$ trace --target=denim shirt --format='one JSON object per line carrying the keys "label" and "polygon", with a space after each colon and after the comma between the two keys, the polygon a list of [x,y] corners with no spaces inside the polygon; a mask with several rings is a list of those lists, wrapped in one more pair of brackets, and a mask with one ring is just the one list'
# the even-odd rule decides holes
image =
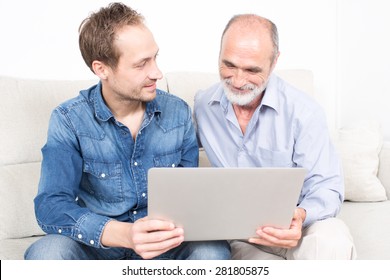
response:
{"label": "denim shirt", "polygon": [[104,102],[101,93],[101,82],[87,90],[80,91],[79,96],[63,103],[53,111],[49,125],[47,142],[42,149],[43,156],[38,194],[34,201],[37,220],[41,228],[48,233],[63,234],[90,246],[101,247],[100,239],[106,223],[113,219],[131,223],[147,215],[147,171],[153,167],[196,167],[198,163],[198,146],[189,106],[182,100],[158,89],[156,99],[147,103],[142,125],[134,141],[128,128],[116,120]]}

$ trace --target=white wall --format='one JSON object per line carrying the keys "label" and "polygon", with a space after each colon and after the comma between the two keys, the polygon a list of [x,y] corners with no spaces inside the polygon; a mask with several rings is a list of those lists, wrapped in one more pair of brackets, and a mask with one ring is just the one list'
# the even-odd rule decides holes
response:
{"label": "white wall", "polygon": [[[390,110],[385,110],[389,99],[390,87],[386,80],[390,65],[389,40],[385,39],[389,32],[390,20],[387,16],[389,10],[385,0],[272,0],[227,0],[223,1],[201,0],[139,0],[127,1],[122,1],[133,7],[144,15],[150,28],[154,33],[160,48],[159,63],[162,72],[188,70],[216,72],[220,35],[228,19],[234,14],[247,12],[260,14],[273,20],[279,28],[281,54],[277,68],[301,68],[313,70],[318,99],[327,111],[330,128],[343,126],[359,118],[380,120],[386,138],[390,139]],[[18,77],[56,79],[86,79],[94,77],[82,60],[78,47],[78,28],[80,23],[87,15],[112,1],[73,0],[63,1],[47,0],[21,1],[0,0],[0,75],[9,75]]]}
{"label": "white wall", "polygon": [[346,125],[354,121],[363,119],[376,120],[380,120],[386,140],[390,140],[390,42],[389,38],[390,32],[390,16],[389,18],[390,7],[385,0],[339,0],[338,31],[338,63],[337,67],[338,75],[338,88],[337,92],[339,107],[339,125]]}

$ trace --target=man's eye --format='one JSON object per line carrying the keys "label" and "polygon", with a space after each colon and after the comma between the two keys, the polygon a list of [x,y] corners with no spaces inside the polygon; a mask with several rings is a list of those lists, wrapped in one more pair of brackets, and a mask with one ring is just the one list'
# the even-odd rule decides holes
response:
{"label": "man's eye", "polygon": [[135,66],[137,67],[135,68],[143,68],[146,64],[146,62],[144,62]]}
{"label": "man's eye", "polygon": [[250,74],[257,74],[262,72],[262,70],[257,68],[251,69],[252,68],[245,70]]}

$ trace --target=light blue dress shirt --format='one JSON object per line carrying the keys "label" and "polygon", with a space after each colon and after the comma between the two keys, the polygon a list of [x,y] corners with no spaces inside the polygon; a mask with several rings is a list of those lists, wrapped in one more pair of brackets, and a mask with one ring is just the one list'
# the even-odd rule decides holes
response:
{"label": "light blue dress shirt", "polygon": [[306,210],[306,219],[303,226],[311,225],[314,221],[336,216],[340,209],[344,196],[344,185],[340,158],[331,142],[324,111],[311,97],[290,85],[272,73],[262,102],[256,110],[247,126],[245,135],[242,133],[232,106],[225,96],[223,86],[220,82],[209,88],[196,94],[194,108],[195,119],[197,128],[198,138],[205,150],[212,166],[219,167],[304,167],[308,172],[303,185],[298,205]]}

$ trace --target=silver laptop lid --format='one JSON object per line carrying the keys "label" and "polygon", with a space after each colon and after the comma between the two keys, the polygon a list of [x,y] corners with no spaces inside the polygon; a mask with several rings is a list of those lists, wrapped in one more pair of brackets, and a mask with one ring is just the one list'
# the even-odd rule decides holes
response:
{"label": "silver laptop lid", "polygon": [[185,240],[214,240],[247,239],[255,235],[256,229],[260,226],[268,225],[280,228],[289,228],[297,203],[306,172],[304,168],[151,168],[148,174],[148,214],[150,218],[169,220],[174,222],[176,226],[184,228]]}

